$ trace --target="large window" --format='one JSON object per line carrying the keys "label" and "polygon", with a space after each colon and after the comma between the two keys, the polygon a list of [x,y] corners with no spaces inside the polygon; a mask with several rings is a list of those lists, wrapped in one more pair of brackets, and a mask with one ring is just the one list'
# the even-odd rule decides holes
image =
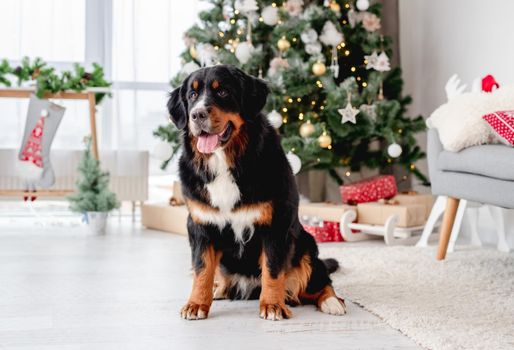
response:
{"label": "large window", "polygon": [[40,57],[48,61],[61,62],[77,61],[81,62],[85,61],[85,38],[86,0],[1,0],[0,5],[0,13],[2,17],[0,24],[0,57],[16,61],[25,56],[34,57]]}
{"label": "large window", "polygon": [[[0,58],[8,58],[14,65],[22,56],[41,57],[60,69],[68,69],[75,61],[90,67],[92,62],[98,62],[104,67],[107,77],[113,81],[113,98],[105,101],[99,108],[98,116],[100,147],[106,149],[152,149],[156,142],[151,132],[156,126],[166,121],[167,117],[165,106],[170,78],[180,70],[180,54],[183,49],[182,33],[195,22],[199,11],[209,4],[198,0],[179,1],[170,0],[0,0],[0,9],[3,19],[0,23]],[[56,101],[68,108],[54,142],[55,148],[80,148],[83,135],[88,132],[87,107],[83,102]],[[0,119],[0,148],[18,148],[24,125],[27,101],[0,99],[0,110],[4,115]],[[156,164],[150,170],[159,169]]]}

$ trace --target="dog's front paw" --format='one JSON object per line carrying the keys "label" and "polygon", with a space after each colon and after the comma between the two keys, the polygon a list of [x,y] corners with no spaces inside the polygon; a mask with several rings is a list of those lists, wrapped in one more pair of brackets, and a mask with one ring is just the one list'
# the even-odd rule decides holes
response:
{"label": "dog's front paw", "polygon": [[292,317],[292,313],[286,305],[282,303],[278,303],[274,304],[260,304],[260,318],[268,320],[274,320],[274,321],[278,320],[287,319]]}
{"label": "dog's front paw", "polygon": [[320,310],[324,313],[325,313],[333,315],[342,315],[346,314],[346,306],[344,300],[335,296],[331,296],[321,302],[319,306]]}
{"label": "dog's front paw", "polygon": [[196,320],[203,319],[207,318],[209,312],[210,306],[202,304],[197,304],[193,302],[188,302],[181,310],[181,317],[188,320]]}

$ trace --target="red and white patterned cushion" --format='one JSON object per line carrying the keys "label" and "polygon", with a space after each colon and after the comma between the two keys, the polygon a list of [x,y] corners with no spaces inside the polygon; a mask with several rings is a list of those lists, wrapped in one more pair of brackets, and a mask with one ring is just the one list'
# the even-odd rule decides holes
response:
{"label": "red and white patterned cushion", "polygon": [[499,111],[488,114],[483,116],[483,118],[491,127],[502,140],[505,143],[512,145],[514,145],[514,110],[508,110],[506,111]]}

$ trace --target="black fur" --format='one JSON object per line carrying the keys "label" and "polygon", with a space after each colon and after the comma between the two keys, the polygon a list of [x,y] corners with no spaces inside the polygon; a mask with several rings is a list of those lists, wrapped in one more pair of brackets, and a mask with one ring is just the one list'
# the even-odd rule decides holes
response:
{"label": "black fur", "polygon": [[[182,86],[173,91],[168,103],[169,112],[178,128],[183,129],[183,151],[179,164],[181,181],[185,197],[209,205],[209,200],[206,196],[205,185],[214,180],[207,168],[198,166],[188,129],[188,114],[192,107],[190,96],[192,90],[191,83],[195,80],[199,82],[199,90],[210,89],[209,82],[216,78],[228,92],[228,96],[220,99],[213,91],[207,91],[207,103],[215,105],[224,111],[239,113],[245,121],[241,131],[247,134],[248,144],[242,156],[238,157],[231,172],[241,194],[241,199],[235,206],[271,201],[273,206],[273,216],[271,225],[256,226],[252,238],[242,247],[234,239],[234,234],[230,225],[226,225],[221,231],[217,226],[196,224],[190,217],[188,223],[189,239],[192,251],[193,267],[198,270],[203,267],[202,254],[208,245],[213,245],[215,250],[222,252],[221,267],[224,273],[256,277],[260,276],[259,258],[263,250],[269,258],[269,266],[272,276],[276,277],[280,272],[299,265],[301,259],[306,253],[310,256],[312,267],[312,275],[307,288],[307,292],[316,293],[332,282],[328,275],[337,269],[337,262],[331,260],[323,262],[318,257],[318,249],[313,237],[304,230],[298,219],[298,208],[299,198],[295,180],[276,131],[270,125],[260,110],[265,106],[268,89],[264,82],[248,75],[234,67],[221,65],[198,70],[185,80]],[[237,293],[233,291],[230,297],[237,298]],[[251,295],[258,298],[258,289]]]}
{"label": "black fur", "polygon": [[179,129],[184,129],[186,125],[187,121],[187,113],[184,106],[184,103],[182,103],[182,97],[180,92],[180,88],[173,91],[170,95],[167,105],[168,109],[171,119],[177,127]]}

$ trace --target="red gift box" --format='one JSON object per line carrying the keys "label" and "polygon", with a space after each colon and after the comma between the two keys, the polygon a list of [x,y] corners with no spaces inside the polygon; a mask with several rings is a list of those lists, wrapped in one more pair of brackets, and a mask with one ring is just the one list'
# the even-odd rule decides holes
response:
{"label": "red gift box", "polygon": [[340,226],[339,222],[325,221],[319,226],[309,225],[307,224],[303,224],[304,229],[309,233],[315,238],[316,242],[339,242],[343,241],[339,228]]}
{"label": "red gift box", "polygon": [[393,197],[397,194],[397,185],[394,176],[390,175],[382,175],[345,185],[341,186],[340,189],[343,203],[355,205],[356,204],[377,201],[381,199],[389,199]]}

